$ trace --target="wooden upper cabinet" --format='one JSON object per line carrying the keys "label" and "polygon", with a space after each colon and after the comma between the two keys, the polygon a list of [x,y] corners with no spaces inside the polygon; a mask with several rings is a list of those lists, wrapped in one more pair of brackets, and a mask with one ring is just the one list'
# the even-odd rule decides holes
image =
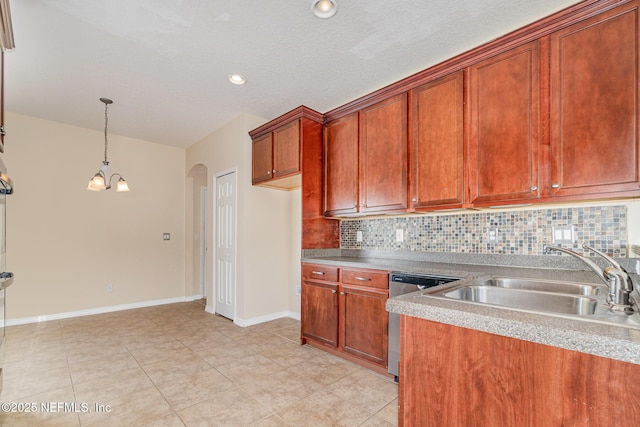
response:
{"label": "wooden upper cabinet", "polygon": [[464,172],[463,163],[464,159],[463,134],[464,130],[463,119],[463,72],[461,71],[425,84],[409,92],[410,154],[411,162],[410,181],[411,207],[417,210],[431,210],[439,208],[452,208],[461,207],[464,201]]}
{"label": "wooden upper cabinet", "polygon": [[300,171],[300,149],[300,121],[296,120],[273,131],[273,177],[276,178],[296,173]]}
{"label": "wooden upper cabinet", "polygon": [[358,113],[356,112],[332,121],[326,124],[324,130],[324,210],[325,216],[337,216],[357,213],[359,209],[358,202]]}
{"label": "wooden upper cabinet", "polygon": [[408,208],[407,175],[407,96],[405,92],[361,110],[359,114],[360,130],[360,212],[366,213],[402,211]]}
{"label": "wooden upper cabinet", "polygon": [[539,55],[537,40],[480,62],[469,68],[469,104],[470,126],[469,157],[471,202],[475,205],[491,205],[538,198],[539,108]]}
{"label": "wooden upper cabinet", "polygon": [[272,158],[273,153],[272,146],[272,135],[270,133],[253,141],[252,150],[252,182],[253,184],[272,179],[272,167],[273,163]]}
{"label": "wooden upper cabinet", "polygon": [[[253,140],[253,150],[252,183],[286,189],[297,188],[301,187],[301,179],[297,176],[291,176],[301,173],[301,147],[300,120],[297,119]],[[284,181],[282,177],[292,178]]]}
{"label": "wooden upper cabinet", "polygon": [[640,94],[638,87],[639,75],[639,43],[638,2],[631,2],[553,33],[550,37],[550,113],[551,179],[546,190],[553,196],[583,196],[600,198],[610,193],[620,193],[611,195],[638,195],[640,188],[640,150],[638,101]]}

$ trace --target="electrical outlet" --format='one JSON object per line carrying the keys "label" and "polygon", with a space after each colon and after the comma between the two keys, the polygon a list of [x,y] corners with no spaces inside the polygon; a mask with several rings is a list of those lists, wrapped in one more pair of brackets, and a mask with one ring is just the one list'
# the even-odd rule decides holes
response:
{"label": "electrical outlet", "polygon": [[403,229],[396,229],[396,242],[403,242],[404,238],[404,236]]}
{"label": "electrical outlet", "polygon": [[363,236],[362,231],[358,230],[357,232],[356,230],[356,241],[358,242],[362,242],[363,240]]}
{"label": "electrical outlet", "polygon": [[570,225],[565,226],[556,226],[552,227],[552,234],[553,232],[552,239],[553,243],[573,243],[575,235],[574,231],[574,227]]}
{"label": "electrical outlet", "polygon": [[113,291],[113,286],[110,282],[108,285],[107,283],[107,292],[109,292],[109,293]]}
{"label": "electrical outlet", "polygon": [[497,243],[498,241],[498,234],[499,230],[497,228],[493,227],[491,228],[489,228],[487,234],[487,241],[490,243]]}
{"label": "electrical outlet", "polygon": [[301,286],[299,285],[297,286],[296,287],[295,292],[297,296],[300,296],[301,294]]}

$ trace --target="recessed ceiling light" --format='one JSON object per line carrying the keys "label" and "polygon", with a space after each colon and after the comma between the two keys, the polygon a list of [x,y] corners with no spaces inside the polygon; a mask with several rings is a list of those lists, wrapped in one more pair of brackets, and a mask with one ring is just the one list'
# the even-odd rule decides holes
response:
{"label": "recessed ceiling light", "polygon": [[313,0],[311,4],[311,9],[315,16],[319,18],[327,19],[333,17],[337,13],[338,7],[336,0]]}
{"label": "recessed ceiling light", "polygon": [[239,74],[232,74],[228,76],[228,80],[232,83],[236,85],[242,85],[246,83],[246,78],[243,76]]}

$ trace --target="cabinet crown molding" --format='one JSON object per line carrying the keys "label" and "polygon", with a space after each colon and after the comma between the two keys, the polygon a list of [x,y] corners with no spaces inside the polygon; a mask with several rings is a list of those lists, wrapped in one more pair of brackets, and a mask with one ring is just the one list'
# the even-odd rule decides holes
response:
{"label": "cabinet crown molding", "polygon": [[249,132],[250,137],[254,139],[273,131],[284,124],[298,119],[305,118],[321,124],[324,122],[324,116],[320,113],[303,105],[302,105],[276,118]]}

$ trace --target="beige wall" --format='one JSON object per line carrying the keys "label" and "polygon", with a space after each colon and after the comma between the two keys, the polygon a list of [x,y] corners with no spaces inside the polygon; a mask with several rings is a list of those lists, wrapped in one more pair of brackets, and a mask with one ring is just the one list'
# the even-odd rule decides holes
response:
{"label": "beige wall", "polygon": [[[295,285],[292,271],[299,266],[300,255],[299,230],[301,226],[299,208],[294,208],[295,193],[258,187],[251,185],[251,141],[248,135],[249,131],[263,124],[266,120],[248,115],[241,115],[188,149],[185,169],[189,172],[197,163],[206,166],[209,186],[209,202],[212,207],[214,194],[213,183],[214,177],[221,172],[235,169],[237,173],[237,193],[236,302],[235,321],[240,324],[251,324],[285,315],[295,315]],[[210,288],[207,310],[213,311],[215,267],[213,261],[215,255],[213,227],[209,226],[211,274],[208,280]],[[191,220],[186,229],[192,229],[195,216],[193,204],[187,204],[187,217]],[[195,249],[187,256],[187,266],[194,265]],[[213,224],[214,213],[211,208],[208,223]],[[196,285],[187,283],[187,288],[195,289]],[[188,242],[186,247],[193,247],[192,242]],[[193,232],[188,237],[193,240]],[[296,310],[299,314],[299,303]]]}
{"label": "beige wall", "polygon": [[[7,319],[22,319],[151,301],[185,298],[184,240],[185,174],[184,168],[185,150],[109,134],[109,159],[114,171],[124,174],[132,190],[128,193],[116,193],[114,189],[97,193],[86,190],[87,182],[99,168],[104,154],[104,133],[16,114],[7,113],[6,128],[11,130],[6,139],[6,152],[2,155],[15,186],[15,193],[7,199],[8,250],[6,268],[16,274],[15,284],[7,290]],[[171,241],[162,241],[163,232],[171,232]],[[107,292],[107,284],[112,284],[113,292]]]}

